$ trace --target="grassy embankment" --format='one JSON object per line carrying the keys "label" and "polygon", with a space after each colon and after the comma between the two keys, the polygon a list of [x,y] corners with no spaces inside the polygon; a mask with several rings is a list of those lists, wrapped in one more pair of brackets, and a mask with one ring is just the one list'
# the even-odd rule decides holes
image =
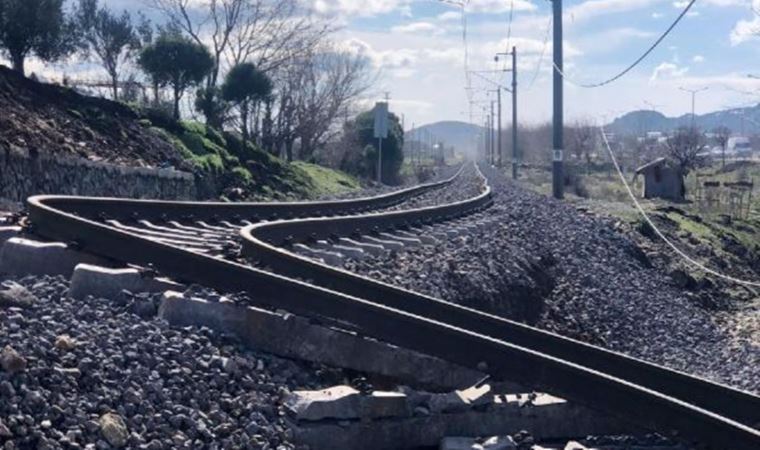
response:
{"label": "grassy embankment", "polygon": [[146,119],[142,123],[174,145],[182,155],[199,173],[212,179],[224,198],[229,189],[240,189],[247,200],[288,200],[313,199],[327,195],[334,195],[361,189],[361,183],[355,178],[345,173],[328,168],[302,162],[289,163],[249,144],[243,145],[242,141],[233,133],[221,133],[200,123],[194,122],[180,122],[178,126],[168,127],[155,126]]}

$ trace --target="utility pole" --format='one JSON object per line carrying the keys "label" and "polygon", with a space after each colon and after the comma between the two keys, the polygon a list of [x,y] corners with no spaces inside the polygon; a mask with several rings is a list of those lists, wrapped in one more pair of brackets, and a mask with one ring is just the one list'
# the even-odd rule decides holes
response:
{"label": "utility pole", "polygon": [[494,124],[495,120],[495,100],[491,100],[490,105],[490,122],[491,144],[491,159],[490,164],[493,165],[495,164],[496,156],[496,151],[495,146],[496,142],[495,135],[495,128]]}
{"label": "utility pole", "polygon": [[497,141],[498,143],[498,167],[502,167],[503,152],[502,139],[502,116],[501,87],[497,91],[498,113]]}
{"label": "utility pole", "polygon": [[678,88],[683,91],[691,94],[692,98],[692,109],[691,118],[692,116],[691,125],[692,129],[696,129],[695,103],[697,93],[705,91],[709,89],[709,87],[704,87],[700,89],[689,89],[682,87]]}
{"label": "utility pole", "polygon": [[496,164],[498,159],[498,166],[501,167],[502,163],[502,155],[503,151],[502,142],[502,117],[501,86],[497,86],[497,89],[487,91],[490,93],[497,93],[497,113],[496,118],[497,124],[494,128],[496,133],[496,138],[494,141],[495,150],[493,154],[493,163]]}
{"label": "utility pole", "polygon": [[500,86],[499,88],[506,90],[512,94],[512,175],[513,179],[517,179],[518,152],[517,143],[518,132],[517,97],[517,53],[516,46],[513,46],[511,53],[497,53],[495,59],[497,63],[499,60],[499,56],[503,55],[507,56],[511,55],[512,63],[512,87],[511,91],[508,89]]}
{"label": "utility pole", "polygon": [[553,82],[553,174],[553,194],[556,199],[562,199],[564,196],[564,175],[563,171],[564,147],[564,133],[563,126],[564,121],[563,112],[563,69],[563,15],[562,0],[552,0],[553,4],[553,25],[554,29],[553,56],[554,61]]}
{"label": "utility pole", "polygon": [[517,53],[516,46],[513,46],[512,51],[513,78],[512,81],[512,177],[514,181],[518,178],[518,137],[517,96]]}

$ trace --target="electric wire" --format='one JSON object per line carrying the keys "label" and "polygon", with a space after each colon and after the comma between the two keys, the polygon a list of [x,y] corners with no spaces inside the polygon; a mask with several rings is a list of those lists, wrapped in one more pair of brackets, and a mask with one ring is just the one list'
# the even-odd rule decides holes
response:
{"label": "electric wire", "polygon": [[541,53],[531,80],[529,84],[524,91],[528,92],[531,91],[540,74],[540,73],[548,46],[549,40],[550,35],[553,22],[553,18],[550,14],[547,24],[543,45]]}
{"label": "electric wire", "polygon": [[676,19],[658,39],[636,60],[621,72],[611,78],[601,82],[593,83],[582,83],[575,81],[568,77],[566,73],[553,62],[554,70],[558,72],[565,80],[572,84],[582,88],[596,88],[604,86],[616,81],[626,75],[651,54],[659,45],[672,31],[676,27],[692,8],[696,2],[696,0],[691,0],[689,3],[679,15]]}
{"label": "electric wire", "polygon": [[737,278],[721,273],[706,266],[691,257],[679,248],[659,229],[640,204],[624,175],[613,152],[608,140],[603,123],[600,128],[602,140],[610,156],[612,162],[617,172],[637,210],[648,224],[663,241],[674,251],[689,264],[704,272],[725,280],[738,284],[760,288],[760,282],[748,281]]}

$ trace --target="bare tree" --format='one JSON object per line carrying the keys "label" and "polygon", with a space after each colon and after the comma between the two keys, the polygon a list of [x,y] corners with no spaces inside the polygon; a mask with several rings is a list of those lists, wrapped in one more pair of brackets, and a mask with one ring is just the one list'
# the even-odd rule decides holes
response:
{"label": "bare tree", "polygon": [[[117,16],[104,7],[98,7],[98,0],[80,0],[77,18],[82,34],[81,48],[86,55],[94,54],[109,76],[111,85],[113,99],[118,101],[119,76],[124,65],[131,61],[141,48],[141,42],[140,37],[129,13],[125,10],[121,16]],[[142,29],[146,25],[140,25]]]}
{"label": "bare tree", "polygon": [[245,62],[253,62],[260,69],[269,72],[278,69],[295,57],[312,51],[335,29],[328,23],[315,21],[308,10],[304,9],[301,2],[297,0],[246,0],[242,8],[239,24],[231,33],[229,46],[226,55],[228,65],[232,67]]}
{"label": "bare tree", "polygon": [[666,139],[665,147],[668,155],[672,160],[678,170],[683,185],[684,179],[693,170],[702,166],[703,161],[700,155],[705,148],[703,135],[697,129],[690,127],[681,127],[673,134]]}
{"label": "bare tree", "polygon": [[725,167],[726,155],[727,148],[729,140],[731,136],[731,130],[724,126],[719,126],[714,129],[713,132],[714,133],[716,142],[720,145],[722,153],[722,167]]}
{"label": "bare tree", "polygon": [[570,149],[579,161],[585,159],[587,164],[590,165],[591,163],[593,151],[596,145],[597,135],[597,128],[588,121],[578,120],[569,130],[569,138]]}
{"label": "bare tree", "polygon": [[354,102],[369,89],[372,83],[371,65],[366,56],[328,46],[318,50],[302,59],[294,60],[292,69],[296,72],[295,84],[291,83],[289,96],[293,99],[297,134],[300,144],[300,157],[306,159],[310,158],[315,150],[334,137],[339,131],[336,121],[350,104]]}

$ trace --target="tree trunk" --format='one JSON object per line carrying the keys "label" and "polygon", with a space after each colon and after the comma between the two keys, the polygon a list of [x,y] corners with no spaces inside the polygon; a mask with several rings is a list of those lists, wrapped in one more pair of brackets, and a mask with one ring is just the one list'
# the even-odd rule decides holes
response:
{"label": "tree trunk", "polygon": [[175,87],[174,90],[174,116],[175,120],[179,121],[180,119],[180,112],[179,108],[180,98],[180,92],[179,88]]}
{"label": "tree trunk", "polygon": [[154,107],[158,107],[159,103],[159,84],[157,81],[153,81],[154,104]]}
{"label": "tree trunk", "polygon": [[111,76],[112,89],[113,99],[114,101],[118,101],[118,76],[114,75]]}
{"label": "tree trunk", "polygon": [[242,134],[244,143],[247,143],[249,139],[249,129],[248,125],[249,113],[249,109],[248,102],[242,102],[240,107],[241,109]]}
{"label": "tree trunk", "polygon": [[293,161],[293,147],[294,141],[292,138],[288,138],[285,145],[286,147],[286,159],[289,163]]}
{"label": "tree trunk", "polygon": [[17,54],[11,54],[12,69],[20,74],[25,76],[25,55]]}

